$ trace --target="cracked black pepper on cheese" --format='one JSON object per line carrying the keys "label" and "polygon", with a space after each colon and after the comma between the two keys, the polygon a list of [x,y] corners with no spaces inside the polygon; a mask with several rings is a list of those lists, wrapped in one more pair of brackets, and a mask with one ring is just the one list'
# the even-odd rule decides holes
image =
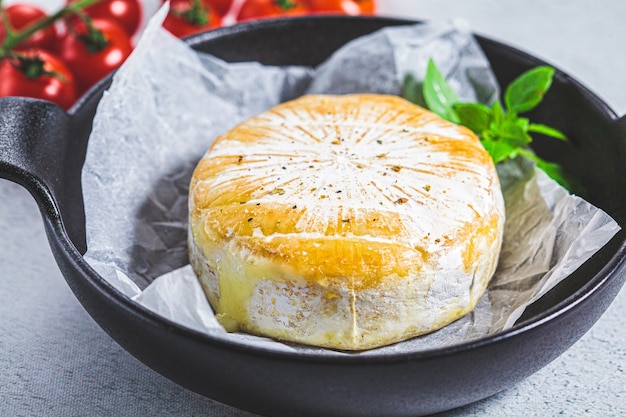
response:
{"label": "cracked black pepper on cheese", "polygon": [[386,345],[439,329],[473,310],[493,274],[499,257],[505,218],[503,200],[494,164],[475,134],[399,97],[373,94],[338,95],[311,95],[281,104],[248,120],[216,139],[193,173],[190,188],[190,260],[219,321],[228,331],[242,331],[281,340],[337,349],[360,350]]}

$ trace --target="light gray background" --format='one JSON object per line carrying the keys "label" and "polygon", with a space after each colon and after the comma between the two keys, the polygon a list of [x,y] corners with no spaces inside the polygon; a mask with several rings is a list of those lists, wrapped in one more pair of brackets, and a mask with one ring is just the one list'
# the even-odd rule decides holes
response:
{"label": "light gray background", "polygon": [[[246,413],[198,396],[172,383],[141,364],[112,341],[83,310],[67,286],[51,255],[37,207],[31,197],[17,185],[0,179],[0,416],[252,416]],[[583,82],[605,100],[620,115],[626,114],[626,2],[619,0],[417,0],[380,0],[380,14],[421,19],[444,20],[457,17],[465,18],[477,33],[505,42],[543,58]],[[486,400],[443,414],[448,417],[473,416],[626,416],[626,333],[623,328],[626,311],[626,290],[623,290],[599,322],[577,343],[553,363],[517,385]]]}

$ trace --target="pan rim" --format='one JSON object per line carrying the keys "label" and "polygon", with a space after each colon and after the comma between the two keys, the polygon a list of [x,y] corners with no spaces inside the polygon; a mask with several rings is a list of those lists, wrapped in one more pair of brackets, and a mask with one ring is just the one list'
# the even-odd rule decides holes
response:
{"label": "pan rim", "polygon": [[[55,239],[61,244],[64,254],[83,278],[88,278],[97,290],[127,312],[136,315],[146,323],[176,335],[211,347],[225,349],[252,356],[260,356],[302,362],[349,365],[376,364],[424,360],[449,356],[462,352],[478,349],[512,339],[548,323],[574,310],[603,288],[612,279],[617,279],[626,267],[626,238],[617,236],[612,239],[621,239],[619,246],[608,262],[578,290],[549,309],[509,329],[481,338],[445,347],[428,349],[412,352],[386,353],[370,353],[366,355],[328,355],[315,352],[285,351],[253,346],[210,335],[184,326],[168,319],[140,305],[114,287],[92,268],[87,262],[68,236],[59,211],[52,215],[48,214],[49,226]],[[369,20],[381,22],[384,26],[404,24],[417,24],[423,22],[389,17],[369,16],[329,16],[325,15],[261,20],[217,29],[190,37],[185,40],[193,48],[215,39],[220,39],[255,30],[263,30],[305,22],[355,20]],[[616,122],[619,118],[612,108],[598,96],[577,80],[555,66],[557,76],[562,77],[574,85],[577,90],[593,103],[594,107],[610,122]],[[477,39],[503,49],[526,60],[545,65],[545,61],[510,45],[489,38],[473,32]],[[111,75],[99,83],[68,111],[70,115],[78,114],[86,102],[97,97],[106,84],[110,83]]]}

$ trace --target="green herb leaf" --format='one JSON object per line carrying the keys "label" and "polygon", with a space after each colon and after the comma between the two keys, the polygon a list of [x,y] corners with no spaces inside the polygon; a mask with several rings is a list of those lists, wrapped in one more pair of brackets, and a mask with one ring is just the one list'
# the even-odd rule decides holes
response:
{"label": "green herb leaf", "polygon": [[505,114],[501,104],[499,101],[497,101],[493,103],[492,108],[492,125],[496,126],[502,123]]}
{"label": "green herb leaf", "polygon": [[576,181],[569,177],[560,165],[556,163],[547,161],[538,156],[532,151],[524,149],[520,151],[520,155],[532,160],[536,163],[537,167],[544,171],[548,176],[565,188],[571,191],[578,190],[582,190],[582,186]]}
{"label": "green herb leaf", "polygon": [[528,131],[543,134],[543,135],[562,140],[567,141],[565,134],[558,130],[549,126],[542,124],[534,123],[530,123],[528,127]]}
{"label": "green herb leaf", "polygon": [[545,66],[539,66],[524,73],[517,78],[506,88],[504,98],[507,111],[518,113],[525,112],[530,110],[540,103],[543,97],[550,87],[555,70],[551,67]]}
{"label": "green herb leaf", "polygon": [[441,73],[432,59],[430,59],[428,64],[423,86],[423,95],[428,108],[443,118],[454,123],[459,123],[459,119],[454,110],[453,105],[460,101],[459,97],[449,85],[444,77]]}
{"label": "green herb leaf", "polygon": [[565,141],[565,135],[557,129],[538,123],[531,123],[528,118],[519,117],[518,114],[532,109],[541,101],[551,84],[554,72],[553,68],[545,66],[538,67],[524,73],[513,81],[506,89],[504,98],[506,110],[498,100],[490,107],[481,103],[462,103],[435,65],[434,61],[430,59],[422,87],[422,95],[419,94],[419,81],[412,77],[405,78],[403,88],[404,96],[411,101],[421,105],[423,100],[430,110],[447,120],[466,126],[478,135],[483,145],[496,164],[505,160],[523,156],[531,159],[550,176],[562,185],[571,190],[577,187],[576,183],[567,178],[561,167],[555,163],[545,161],[536,155],[529,147],[533,139],[529,133],[538,133]]}
{"label": "green herb leaf", "polygon": [[479,103],[456,103],[453,108],[459,119],[460,124],[464,125],[478,135],[481,135],[483,131],[488,128],[492,119],[492,109],[486,105]]}
{"label": "green herb leaf", "polygon": [[508,142],[511,146],[522,147],[526,146],[532,142],[532,137],[521,127],[514,121],[508,121],[507,123],[503,123],[496,132],[498,137],[502,140]]}
{"label": "green herb leaf", "polygon": [[[509,120],[525,132],[529,132],[528,131],[530,125],[530,122],[528,118],[516,117],[512,116],[515,114],[511,113],[506,114],[509,116]],[[531,139],[529,135],[530,141],[532,141],[532,137]]]}
{"label": "green herb leaf", "polygon": [[495,165],[509,158],[514,158],[518,155],[518,151],[519,147],[511,144],[506,141],[499,140],[495,139],[482,139],[481,142],[493,160]]}
{"label": "green herb leaf", "polygon": [[421,82],[411,74],[408,74],[405,78],[403,82],[403,87],[402,89],[404,98],[417,105],[424,107],[428,107],[423,95],[423,83]]}

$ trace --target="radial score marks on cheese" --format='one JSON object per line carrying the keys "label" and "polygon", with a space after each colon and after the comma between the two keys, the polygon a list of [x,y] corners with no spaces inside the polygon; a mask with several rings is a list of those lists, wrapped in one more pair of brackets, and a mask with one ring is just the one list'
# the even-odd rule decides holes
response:
{"label": "radial score marks on cheese", "polygon": [[337,96],[309,95],[283,104],[250,119],[218,138],[197,166],[190,186],[190,259],[219,321],[230,331],[240,330],[277,339],[338,349],[357,350],[382,346],[438,329],[471,311],[484,291],[497,265],[504,224],[503,199],[494,165],[473,132],[442,120],[432,113],[398,97],[374,94]]}

